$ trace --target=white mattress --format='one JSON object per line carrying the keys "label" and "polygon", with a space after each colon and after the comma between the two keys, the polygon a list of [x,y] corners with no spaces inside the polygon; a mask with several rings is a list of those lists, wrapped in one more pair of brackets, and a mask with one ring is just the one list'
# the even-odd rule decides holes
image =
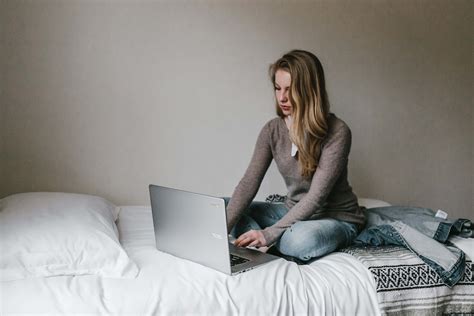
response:
{"label": "white mattress", "polygon": [[68,276],[32,279],[1,283],[0,304],[3,315],[16,314],[108,314],[151,315],[155,314],[194,315],[329,315],[380,315],[373,278],[368,269],[350,255],[342,253],[331,254],[306,266],[299,266],[294,263],[279,259],[255,269],[236,276],[229,276],[192,262],[180,259],[156,250],[150,208],[126,206],[121,209],[118,225],[122,244],[130,256],[140,268],[140,275],[135,279],[107,279],[94,276]]}

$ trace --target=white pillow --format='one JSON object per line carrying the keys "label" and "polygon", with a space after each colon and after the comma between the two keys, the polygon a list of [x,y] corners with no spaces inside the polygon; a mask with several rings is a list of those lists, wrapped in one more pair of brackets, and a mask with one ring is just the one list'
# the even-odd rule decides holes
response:
{"label": "white pillow", "polygon": [[138,273],[138,268],[130,259],[119,243],[118,232],[115,222],[118,214],[116,206],[101,197],[80,194],[39,192],[40,193],[24,193],[12,195],[0,200],[0,281],[9,281],[34,277],[47,277],[63,275],[78,275],[93,274],[105,277],[123,278],[135,278]]}
{"label": "white pillow", "polygon": [[367,209],[370,208],[381,207],[390,206],[390,204],[384,201],[379,200],[375,199],[365,198],[359,198],[358,200],[358,204],[367,208]]}

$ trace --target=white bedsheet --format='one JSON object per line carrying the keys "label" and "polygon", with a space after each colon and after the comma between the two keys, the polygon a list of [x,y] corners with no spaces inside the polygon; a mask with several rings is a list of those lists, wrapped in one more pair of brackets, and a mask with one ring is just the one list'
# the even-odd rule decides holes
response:
{"label": "white bedsheet", "polygon": [[192,262],[180,259],[156,250],[153,231],[151,212],[149,207],[134,207],[128,206],[121,209],[118,223],[122,244],[130,256],[140,268],[140,275],[135,279],[109,279],[93,276],[83,276],[73,277],[67,276],[21,280],[1,283],[0,303],[3,315],[16,314],[73,314],[180,315],[354,315],[380,315],[373,276],[361,263],[348,254],[336,253],[329,255],[306,266],[299,266],[281,259],[236,276],[229,276]]}

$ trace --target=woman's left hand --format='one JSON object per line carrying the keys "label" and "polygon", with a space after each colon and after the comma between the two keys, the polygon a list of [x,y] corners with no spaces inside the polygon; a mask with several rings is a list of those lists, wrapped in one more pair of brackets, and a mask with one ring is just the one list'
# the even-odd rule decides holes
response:
{"label": "woman's left hand", "polygon": [[259,247],[267,246],[267,243],[263,234],[261,230],[251,230],[241,235],[240,235],[234,243],[235,246],[242,247],[248,247],[246,246],[254,247],[258,248]]}

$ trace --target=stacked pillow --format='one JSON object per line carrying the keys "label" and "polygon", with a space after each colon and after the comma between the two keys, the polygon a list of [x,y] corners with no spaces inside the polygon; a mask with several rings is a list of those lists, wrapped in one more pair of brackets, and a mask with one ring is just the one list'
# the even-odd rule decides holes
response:
{"label": "stacked pillow", "polygon": [[12,195],[0,200],[0,281],[10,281],[34,277],[49,277],[67,275],[86,275],[91,274],[104,277],[121,278],[135,278],[139,271],[136,265],[130,259],[119,243],[118,231],[114,221],[118,218],[118,208],[110,202],[100,197],[80,194],[39,192],[37,193],[24,193]]}

